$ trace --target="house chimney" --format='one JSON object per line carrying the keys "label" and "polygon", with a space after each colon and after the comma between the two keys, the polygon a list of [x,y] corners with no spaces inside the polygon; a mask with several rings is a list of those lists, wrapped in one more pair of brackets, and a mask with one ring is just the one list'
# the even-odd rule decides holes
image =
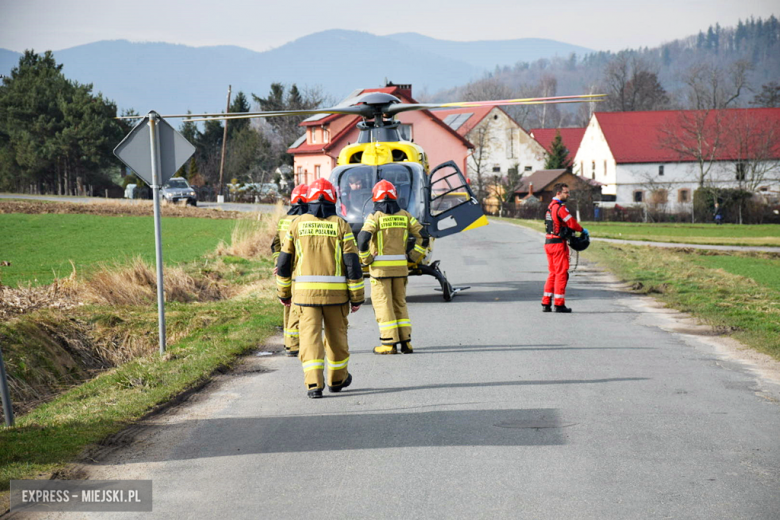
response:
{"label": "house chimney", "polygon": [[533,196],[533,183],[530,183],[529,186],[529,196]]}

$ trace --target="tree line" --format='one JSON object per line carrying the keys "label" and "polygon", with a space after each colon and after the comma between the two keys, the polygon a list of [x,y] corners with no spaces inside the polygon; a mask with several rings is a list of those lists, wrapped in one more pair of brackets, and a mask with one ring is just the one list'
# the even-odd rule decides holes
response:
{"label": "tree line", "polygon": [[[132,174],[124,176],[125,168],[113,154],[113,149],[132,128],[133,120],[118,120],[116,103],[93,91],[93,84],[83,84],[67,79],[50,51],[40,54],[28,49],[8,77],[3,77],[0,86],[0,190],[4,191],[72,195],[103,195],[106,189],[113,189],[115,196],[119,185],[141,182]],[[291,174],[292,156],[285,152],[301,133],[298,125],[305,117],[299,116],[257,120],[237,119],[229,121],[227,131],[227,148],[224,177],[225,182],[260,183],[272,181],[278,167],[287,165]],[[208,120],[201,126],[185,119],[178,129],[196,148],[196,153],[177,173],[199,186],[214,186],[218,185],[224,128],[222,120]],[[264,111],[309,109],[319,106],[327,99],[318,88],[303,88],[274,83],[265,97],[251,94],[253,105]],[[250,98],[238,91],[230,105],[229,112],[246,112],[251,110]],[[138,115],[130,108],[121,115]]]}
{"label": "tree line", "polygon": [[40,56],[33,51],[26,51],[8,77],[4,77],[0,86],[0,190],[64,194],[83,194],[94,192],[102,194],[101,190],[113,185],[109,170],[117,167],[118,162],[111,152],[129,128],[116,119],[117,111],[116,104],[99,93],[94,94],[92,84],[82,84],[67,79],[49,51]]}

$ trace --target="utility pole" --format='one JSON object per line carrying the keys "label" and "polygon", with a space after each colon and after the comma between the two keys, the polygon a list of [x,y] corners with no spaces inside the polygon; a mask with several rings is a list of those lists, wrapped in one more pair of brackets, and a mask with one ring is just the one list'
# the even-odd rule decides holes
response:
{"label": "utility pole", "polygon": [[[228,119],[226,118],[224,122],[223,138],[221,156],[220,164],[219,187],[218,196],[223,197],[223,177],[224,168],[226,152],[227,138]],[[233,86],[229,85],[227,99],[226,114],[228,114],[230,110],[230,102],[232,87]],[[224,198],[222,197],[221,202],[224,202]]]}

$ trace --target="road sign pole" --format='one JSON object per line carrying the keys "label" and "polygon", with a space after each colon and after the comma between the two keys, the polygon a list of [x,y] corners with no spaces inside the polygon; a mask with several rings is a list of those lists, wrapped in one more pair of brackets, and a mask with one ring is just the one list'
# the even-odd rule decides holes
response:
{"label": "road sign pole", "polygon": [[2,350],[0,350],[0,396],[2,399],[2,403],[6,426],[14,426],[14,418],[12,404],[10,398],[10,392],[9,392],[5,367],[2,355]]}
{"label": "road sign pole", "polygon": [[162,242],[161,231],[160,202],[160,167],[161,163],[160,152],[160,143],[157,125],[160,116],[154,112],[149,112],[149,118],[151,153],[153,199],[154,213],[156,255],[158,315],[159,341],[160,355],[164,354],[166,346],[166,333],[164,299]]}

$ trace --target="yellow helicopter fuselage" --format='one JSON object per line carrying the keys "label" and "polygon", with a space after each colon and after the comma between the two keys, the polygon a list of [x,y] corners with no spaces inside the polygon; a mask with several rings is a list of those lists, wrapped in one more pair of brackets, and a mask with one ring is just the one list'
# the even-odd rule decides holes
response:
{"label": "yellow helicopter fuselage", "polygon": [[339,154],[337,165],[361,164],[375,166],[393,163],[414,162],[422,165],[426,173],[430,172],[427,155],[421,146],[407,141],[394,141],[392,142],[378,142],[358,143],[345,146]]}

